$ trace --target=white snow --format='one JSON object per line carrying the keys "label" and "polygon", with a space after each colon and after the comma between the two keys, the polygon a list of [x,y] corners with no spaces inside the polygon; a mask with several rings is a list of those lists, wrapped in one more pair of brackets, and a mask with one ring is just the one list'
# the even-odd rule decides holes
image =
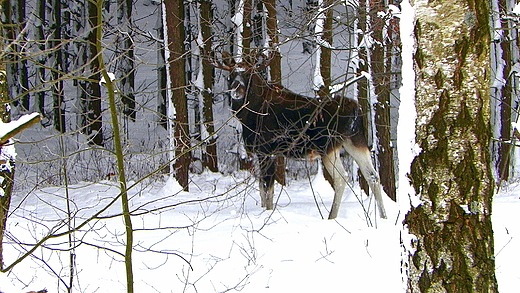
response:
{"label": "white snow", "polygon": [[[277,185],[278,207],[274,212],[264,211],[259,207],[256,183],[247,173],[238,173],[233,176],[205,173],[193,177],[192,193],[183,192],[174,179],[146,186],[136,184],[130,191],[135,232],[134,263],[135,288],[137,292],[223,292],[231,288],[248,292],[404,292],[401,273],[402,249],[400,242],[403,216],[394,208],[390,208],[387,221],[375,218],[373,203],[365,197],[357,199],[360,190],[349,191],[342,205],[339,218],[334,221],[321,219],[312,194],[313,190],[322,213],[326,214],[334,193],[321,174],[315,176],[311,182],[293,180],[285,189]],[[73,235],[73,239],[85,243],[73,249],[76,256],[76,292],[125,292],[125,278],[123,258],[112,251],[123,252],[124,227],[121,217],[110,217],[121,212],[117,202],[101,215],[107,217],[93,221]],[[19,205],[19,198],[13,203],[19,209],[9,218],[5,252],[7,266],[27,248],[12,244],[12,239],[26,243],[33,243],[52,230],[63,232],[65,228],[59,219],[64,218],[65,192],[64,187],[51,187],[39,191]],[[520,257],[517,251],[519,230],[520,187],[512,185],[496,196],[493,219],[495,230],[496,261],[500,292],[515,292],[520,284],[518,273]],[[50,267],[63,278],[67,278],[68,252],[48,249],[67,249],[67,237],[47,241],[47,249],[37,249],[34,258],[27,258],[8,274],[0,274],[0,292],[13,293],[45,288],[52,292],[63,292],[64,288],[50,270]],[[74,204],[76,226],[104,207],[118,195],[117,183],[104,182],[98,184],[86,183],[70,186],[69,195]]]}
{"label": "white snow", "polygon": [[[415,111],[413,102],[414,82],[412,61],[413,47],[413,10],[408,1],[403,1],[401,14],[403,42],[403,85],[400,90],[401,100],[397,146],[399,150],[399,200],[397,204],[387,201],[388,220],[377,219],[373,199],[362,196],[358,186],[346,190],[338,219],[333,221],[321,219],[320,214],[326,217],[333,195],[333,190],[320,173],[307,180],[290,180],[287,187],[276,186],[277,209],[273,212],[260,208],[257,182],[246,172],[237,172],[231,175],[208,173],[192,176],[191,192],[184,192],[175,179],[170,177],[149,179],[149,184],[130,182],[130,197],[135,231],[134,264],[135,292],[142,292],[300,292],[403,292],[406,285],[402,269],[411,236],[403,229],[402,222],[409,205],[417,203],[407,177],[412,159],[420,151],[414,141]],[[106,181],[98,183],[85,182],[67,187],[58,186],[19,191],[13,199],[4,246],[4,265],[8,266],[40,239],[52,232],[67,231],[66,206],[68,196],[75,217],[69,224],[78,227],[96,213],[103,211],[98,218],[90,221],[71,236],[76,245],[71,251],[75,254],[74,292],[125,292],[125,272],[122,258],[125,228],[122,219],[117,182]],[[511,182],[495,196],[493,210],[496,270],[500,293],[516,293],[520,287],[520,240],[520,184]],[[49,240],[30,257],[18,264],[8,273],[0,273],[0,293],[18,293],[46,289],[50,292],[66,292],[63,282],[68,282],[69,250],[68,236]],[[241,8],[233,19],[240,26]],[[368,47],[372,41],[368,37],[362,44]]]}
{"label": "white snow", "polygon": [[6,134],[10,132],[24,124],[33,119],[40,114],[36,113],[32,113],[30,114],[26,114],[15,120],[8,123],[5,123],[0,120],[0,138],[4,137]]}

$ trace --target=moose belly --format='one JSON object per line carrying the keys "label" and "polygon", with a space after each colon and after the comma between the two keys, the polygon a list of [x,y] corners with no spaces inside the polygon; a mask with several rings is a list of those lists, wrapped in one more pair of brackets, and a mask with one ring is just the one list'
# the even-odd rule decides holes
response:
{"label": "moose belly", "polygon": [[324,154],[331,149],[336,147],[341,144],[341,139],[339,135],[333,135],[325,129],[320,129],[313,128],[304,130],[273,129],[261,131],[243,131],[245,145],[247,150],[253,153],[264,155],[281,155],[294,158],[303,158],[309,156],[319,156]]}

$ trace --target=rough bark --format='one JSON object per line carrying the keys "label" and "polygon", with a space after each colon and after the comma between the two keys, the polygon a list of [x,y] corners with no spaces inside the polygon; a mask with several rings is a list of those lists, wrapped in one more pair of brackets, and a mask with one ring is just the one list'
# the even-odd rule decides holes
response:
{"label": "rough bark", "polygon": [[184,2],[181,0],[166,1],[165,6],[168,44],[167,45],[170,55],[168,60],[170,73],[170,80],[172,95],[172,103],[175,108],[174,134],[175,146],[175,156],[174,171],[175,177],[180,185],[188,192],[189,186],[189,180],[188,175],[191,159],[187,99],[185,91],[186,84],[185,55],[184,42],[185,38],[184,19]]}
{"label": "rough bark", "polygon": [[411,182],[422,203],[407,214],[405,221],[409,230],[416,238],[412,243],[414,250],[409,256],[408,292],[497,292],[491,219],[493,188],[493,181],[489,149],[491,136],[489,97],[489,50],[490,38],[488,1],[483,0],[431,1],[414,1],[417,20],[415,30],[417,41],[417,51],[414,57],[417,75],[416,82],[416,103],[417,115],[416,140],[422,150],[411,165]]}

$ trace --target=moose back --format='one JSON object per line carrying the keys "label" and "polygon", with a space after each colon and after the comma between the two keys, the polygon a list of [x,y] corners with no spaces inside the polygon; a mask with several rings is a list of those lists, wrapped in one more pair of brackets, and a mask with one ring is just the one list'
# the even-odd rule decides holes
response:
{"label": "moose back", "polygon": [[232,108],[242,125],[242,133],[246,150],[256,155],[259,163],[259,185],[262,206],[273,210],[275,161],[275,157],[281,155],[298,159],[309,155],[321,156],[323,165],[332,178],[332,185],[335,193],[328,219],[333,219],[337,216],[346,183],[346,174],[340,158],[341,147],[345,149],[355,160],[375,196],[381,218],[386,218],[386,213],[383,204],[381,187],[378,175],[374,168],[364,134],[363,117],[357,102],[351,99],[340,96],[320,99],[306,97],[292,92],[278,84],[267,83],[260,71],[267,66],[266,62],[249,65],[244,62],[238,63],[228,53],[224,53],[222,61],[214,65],[229,72]]}

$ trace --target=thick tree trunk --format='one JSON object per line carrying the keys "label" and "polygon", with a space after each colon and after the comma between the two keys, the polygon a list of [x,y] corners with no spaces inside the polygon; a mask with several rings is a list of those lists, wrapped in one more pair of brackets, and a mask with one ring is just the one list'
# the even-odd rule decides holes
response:
{"label": "thick tree trunk", "polygon": [[414,250],[409,256],[409,267],[408,292],[497,292],[494,257],[493,234],[491,223],[493,184],[489,149],[491,136],[489,97],[490,72],[489,57],[490,33],[488,0],[453,1],[415,1],[417,20],[415,30],[417,41],[417,51],[415,56],[416,76],[416,103],[417,115],[416,140],[422,150],[412,163],[411,172],[412,184],[422,203],[407,214],[405,222],[409,230],[416,238],[412,243]]}
{"label": "thick tree trunk", "polygon": [[175,158],[174,167],[175,177],[180,185],[188,192],[189,186],[189,165],[191,161],[190,144],[187,97],[185,91],[186,84],[185,55],[184,42],[185,38],[184,23],[184,4],[183,0],[177,0],[173,1],[165,1],[167,33],[168,44],[167,45],[170,55],[168,60],[170,73],[170,80],[172,95],[172,103],[175,109],[174,133],[175,147]]}

